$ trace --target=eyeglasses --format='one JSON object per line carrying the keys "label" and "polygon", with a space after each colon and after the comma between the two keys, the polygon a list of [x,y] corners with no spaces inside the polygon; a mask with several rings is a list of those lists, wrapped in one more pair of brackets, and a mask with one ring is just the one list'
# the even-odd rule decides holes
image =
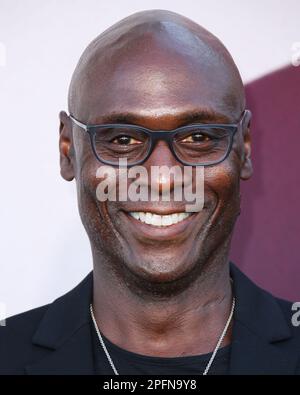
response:
{"label": "eyeglasses", "polygon": [[232,148],[234,135],[242,127],[244,119],[250,110],[245,110],[237,124],[192,124],[168,131],[155,131],[140,126],[128,124],[108,124],[90,125],[82,123],[70,115],[70,119],[78,126],[89,134],[92,149],[97,159],[102,163],[114,166],[119,165],[119,159],[126,159],[128,167],[141,164],[149,158],[158,140],[162,140],[166,141],[171,151],[177,160],[184,165],[195,166],[206,166],[215,165],[225,160],[228,156]]}

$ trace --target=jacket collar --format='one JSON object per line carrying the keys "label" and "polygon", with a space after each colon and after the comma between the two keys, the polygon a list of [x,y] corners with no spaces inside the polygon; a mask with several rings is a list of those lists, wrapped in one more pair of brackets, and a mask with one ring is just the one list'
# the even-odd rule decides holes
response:
{"label": "jacket collar", "polygon": [[[230,374],[293,374],[298,357],[295,352],[293,356],[283,348],[276,347],[276,343],[286,341],[291,338],[291,331],[276,299],[255,285],[231,263],[230,267],[236,301],[236,306],[234,316],[233,337],[229,370]],[[65,295],[59,298],[49,306],[33,338],[33,344],[50,349],[51,353],[40,361],[26,367],[27,374],[94,374],[92,342],[90,328],[89,305],[92,299],[93,275],[91,271],[84,280],[75,288]]]}

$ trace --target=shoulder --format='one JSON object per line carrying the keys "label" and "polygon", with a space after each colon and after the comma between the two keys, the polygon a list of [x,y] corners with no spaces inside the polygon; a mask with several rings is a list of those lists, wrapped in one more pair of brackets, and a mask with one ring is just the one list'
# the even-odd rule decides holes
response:
{"label": "shoulder", "polygon": [[290,329],[291,336],[290,345],[290,351],[295,352],[298,356],[298,363],[296,369],[296,373],[300,376],[300,302],[293,302],[285,300],[279,298],[275,298],[277,303],[281,310]]}
{"label": "shoulder", "polygon": [[13,316],[6,319],[4,326],[0,326],[0,375],[9,374],[25,374],[26,366],[30,365],[35,362],[42,359],[58,347],[89,319],[89,304],[91,299],[92,287],[92,272],[90,272],[81,282],[68,292],[54,300],[53,302]]}
{"label": "shoulder", "polygon": [[22,374],[25,361],[27,361],[37,353],[41,352],[41,348],[35,347],[32,343],[32,338],[42,318],[51,304],[48,304],[5,319],[4,326],[0,326],[0,374]]}
{"label": "shoulder", "polygon": [[10,331],[15,331],[19,334],[24,334],[24,330],[26,332],[32,333],[32,332],[50,305],[51,304],[47,304],[42,306],[17,314],[6,319],[3,329],[10,329]]}
{"label": "shoulder", "polygon": [[[261,291],[266,295],[266,297],[273,301],[274,305],[278,306],[278,310],[281,312],[284,323],[285,322],[289,332],[288,333],[287,341],[282,341],[281,342],[279,338],[278,341],[274,341],[273,344],[278,350],[282,351],[285,355],[294,356],[296,363],[295,370],[295,374],[300,375],[300,302],[294,302],[279,298],[264,290]],[[267,309],[265,309],[266,317],[270,317],[270,325],[272,325],[274,329],[278,331],[282,331],[282,325],[281,320],[275,320]]]}
{"label": "shoulder", "polygon": [[[233,264],[231,264],[231,275],[233,279],[233,289],[237,300],[235,320],[238,324],[238,328],[246,329],[248,335],[260,342],[260,344],[266,346],[257,349],[256,352],[262,354],[264,352],[274,356],[275,350],[282,362],[282,369],[286,368],[283,361],[290,364],[290,371],[294,368],[297,373],[300,374],[300,303],[296,303],[276,297],[256,284]],[[277,363],[271,357],[270,362]]]}

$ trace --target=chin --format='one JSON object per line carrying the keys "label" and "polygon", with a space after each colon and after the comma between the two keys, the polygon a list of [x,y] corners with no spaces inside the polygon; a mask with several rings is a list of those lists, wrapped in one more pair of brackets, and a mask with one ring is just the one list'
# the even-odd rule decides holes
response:
{"label": "chin", "polygon": [[122,261],[125,269],[123,273],[126,277],[126,283],[139,294],[162,296],[168,296],[180,293],[191,285],[197,277],[196,273],[199,271],[199,262],[195,261],[195,257],[189,257],[178,259],[180,255],[164,256],[166,257],[160,256],[160,259],[155,259],[155,255],[150,258],[149,255],[142,257],[140,256],[135,259],[132,257],[126,261]]}

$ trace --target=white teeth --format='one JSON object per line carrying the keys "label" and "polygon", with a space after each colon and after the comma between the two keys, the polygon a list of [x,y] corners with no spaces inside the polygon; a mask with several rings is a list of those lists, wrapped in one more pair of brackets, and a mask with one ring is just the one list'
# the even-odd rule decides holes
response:
{"label": "white teeth", "polygon": [[179,219],[178,218],[178,214],[174,213],[176,214],[172,214],[172,219],[173,223],[177,223]]}
{"label": "white teeth", "polygon": [[139,212],[139,219],[143,222],[145,222],[145,213],[143,212]]}
{"label": "white teeth", "polygon": [[149,212],[129,212],[130,215],[136,219],[147,224],[160,227],[169,226],[176,223],[180,222],[186,218],[192,214],[190,213],[183,212],[179,213],[176,213],[168,215],[163,215],[153,214]]}
{"label": "white teeth", "polygon": [[172,220],[172,215],[166,215],[162,216],[162,226],[167,226],[172,224],[173,223]]}
{"label": "white teeth", "polygon": [[147,211],[145,218],[145,223],[148,224],[152,224],[152,214],[148,212]]}
{"label": "white teeth", "polygon": [[152,216],[152,224],[156,226],[161,226],[162,224],[162,217],[160,215],[154,214]]}
{"label": "white teeth", "polygon": [[140,217],[139,212],[132,212],[131,214],[135,219],[139,219]]}

